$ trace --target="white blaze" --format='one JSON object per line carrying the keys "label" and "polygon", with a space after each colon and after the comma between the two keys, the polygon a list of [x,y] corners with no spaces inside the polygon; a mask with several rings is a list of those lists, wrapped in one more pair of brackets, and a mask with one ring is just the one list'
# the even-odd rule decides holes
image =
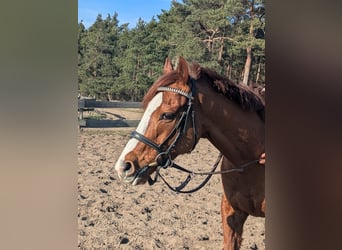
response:
{"label": "white blaze", "polygon": [[[146,131],[151,116],[154,111],[161,105],[162,101],[162,93],[160,92],[150,101],[137,128],[136,131],[144,135]],[[135,148],[138,142],[138,140],[134,138],[131,138],[126,145],[121,154],[115,165],[115,170],[117,171],[121,168],[125,168],[125,161],[124,163],[125,156]]]}

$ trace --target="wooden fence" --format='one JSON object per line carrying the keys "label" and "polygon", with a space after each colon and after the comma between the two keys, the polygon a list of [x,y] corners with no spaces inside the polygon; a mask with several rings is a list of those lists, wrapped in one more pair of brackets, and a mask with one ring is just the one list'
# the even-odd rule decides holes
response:
{"label": "wooden fence", "polygon": [[[94,99],[78,99],[78,115],[79,127],[101,128],[122,127],[137,127],[140,121],[141,120],[127,120],[126,118],[119,115],[107,112],[98,111],[97,109],[102,108],[100,109],[107,108],[141,108],[141,102],[124,102],[98,101]],[[116,120],[110,119],[96,119],[84,117],[83,112],[87,112],[92,111],[104,115],[109,114],[117,118]]]}

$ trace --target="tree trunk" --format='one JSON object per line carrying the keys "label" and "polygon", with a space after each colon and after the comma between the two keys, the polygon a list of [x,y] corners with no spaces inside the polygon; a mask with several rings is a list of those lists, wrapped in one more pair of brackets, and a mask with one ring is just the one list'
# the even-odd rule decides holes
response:
{"label": "tree trunk", "polygon": [[221,62],[222,60],[223,51],[224,47],[224,40],[222,37],[220,40],[220,46],[218,56],[218,61]]}
{"label": "tree trunk", "polygon": [[[252,48],[250,45],[246,50],[247,54],[244,71],[243,82],[244,85],[248,85],[248,80],[251,66],[252,58]],[[254,26],[252,21],[249,30],[249,34],[252,38],[253,36]],[[251,15],[254,16],[253,5],[254,5],[254,1],[252,1],[251,8]]]}
{"label": "tree trunk", "polygon": [[247,56],[244,69],[243,82],[241,82],[245,85],[248,85],[248,80],[251,66],[252,58],[252,49],[251,47],[247,47],[246,52],[247,50]]}
{"label": "tree trunk", "polygon": [[232,67],[229,63],[226,68],[226,76],[230,79],[232,78],[232,74],[231,76],[232,71]]}
{"label": "tree trunk", "polygon": [[255,83],[256,81],[257,85],[260,77],[261,66],[261,63],[259,61],[258,66],[257,73]]}

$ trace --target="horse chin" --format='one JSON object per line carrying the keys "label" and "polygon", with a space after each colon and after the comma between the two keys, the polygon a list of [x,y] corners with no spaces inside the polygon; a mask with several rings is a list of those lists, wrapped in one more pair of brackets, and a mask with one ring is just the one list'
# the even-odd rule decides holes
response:
{"label": "horse chin", "polygon": [[123,182],[132,184],[133,186],[145,184],[146,183],[149,176],[149,169],[145,167],[135,172],[134,174],[130,176],[126,176],[123,178],[121,178]]}
{"label": "horse chin", "polygon": [[121,181],[125,183],[132,183],[134,181],[135,177],[136,176],[132,176],[128,177],[120,177]]}
{"label": "horse chin", "polygon": [[133,186],[145,184],[147,180],[145,177],[136,177],[132,182],[132,184]]}

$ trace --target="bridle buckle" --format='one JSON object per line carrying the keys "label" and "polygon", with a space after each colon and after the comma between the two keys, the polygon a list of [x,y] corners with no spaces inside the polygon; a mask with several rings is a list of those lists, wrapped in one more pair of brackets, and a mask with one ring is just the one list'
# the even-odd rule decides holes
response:
{"label": "bridle buckle", "polygon": [[[160,167],[165,169],[172,165],[171,154],[170,156],[169,152],[160,152],[155,158],[155,162],[157,162]],[[165,163],[163,157],[164,156],[166,156],[167,157]],[[162,161],[157,161],[160,159]],[[161,164],[158,163],[162,162],[161,163]]]}

